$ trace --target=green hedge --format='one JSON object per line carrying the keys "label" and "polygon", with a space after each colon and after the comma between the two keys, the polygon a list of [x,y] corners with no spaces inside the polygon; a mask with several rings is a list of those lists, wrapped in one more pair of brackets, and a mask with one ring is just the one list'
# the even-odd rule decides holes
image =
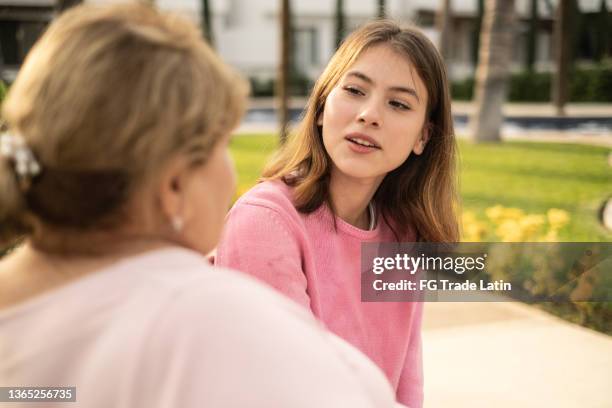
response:
{"label": "green hedge", "polygon": [[[249,83],[250,81],[252,95],[256,97],[270,97],[275,95],[275,79],[261,80],[254,78],[249,78]],[[290,95],[301,96],[307,96],[311,91],[313,84],[307,77],[301,74],[293,74],[290,79]]]}
{"label": "green hedge", "polygon": [[[608,60],[601,64],[590,68],[574,69],[570,76],[569,92],[571,102],[612,102],[612,60]],[[522,72],[511,75],[508,98],[512,102],[546,102],[550,101],[552,74],[548,73]],[[471,100],[473,96],[474,78],[469,78],[462,81],[453,82],[451,87],[452,97],[456,100]]]}
{"label": "green hedge", "polygon": [[6,95],[8,89],[7,87],[1,79],[0,82],[0,103],[3,101]]}

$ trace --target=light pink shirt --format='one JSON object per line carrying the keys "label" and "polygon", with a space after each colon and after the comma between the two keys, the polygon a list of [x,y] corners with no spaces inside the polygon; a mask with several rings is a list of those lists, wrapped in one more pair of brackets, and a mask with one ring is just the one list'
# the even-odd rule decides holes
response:
{"label": "light pink shirt", "polygon": [[307,311],[243,274],[210,266],[203,256],[184,249],[168,248],[133,257],[14,307],[0,311],[0,386],[76,386],[77,402],[64,404],[0,403],[0,407],[35,406],[106,408],[145,408],[170,407],[245,408],[330,407],[391,408],[396,404],[392,389],[381,371],[356,349],[326,330]]}
{"label": "light pink shirt", "polygon": [[[380,218],[374,230],[368,231],[359,229],[336,217],[337,231],[334,230],[332,214],[325,204],[309,215],[299,213],[292,204],[290,188],[280,181],[260,183],[240,198],[229,213],[222,239],[217,249],[215,264],[231,267],[257,277],[312,311],[329,329],[361,350],[382,368],[396,390],[398,401],[413,408],[421,408],[423,401],[423,387],[421,335],[422,303],[361,303],[361,242],[392,242],[397,241],[388,225]],[[415,240],[412,235],[402,241]]]}

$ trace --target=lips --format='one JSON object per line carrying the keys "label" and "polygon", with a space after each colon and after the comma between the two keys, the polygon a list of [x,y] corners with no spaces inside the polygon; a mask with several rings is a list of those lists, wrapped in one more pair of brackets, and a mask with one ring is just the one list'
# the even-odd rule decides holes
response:
{"label": "lips", "polygon": [[346,140],[357,145],[373,149],[382,149],[380,145],[372,138],[366,135],[358,133],[352,133],[345,136]]}

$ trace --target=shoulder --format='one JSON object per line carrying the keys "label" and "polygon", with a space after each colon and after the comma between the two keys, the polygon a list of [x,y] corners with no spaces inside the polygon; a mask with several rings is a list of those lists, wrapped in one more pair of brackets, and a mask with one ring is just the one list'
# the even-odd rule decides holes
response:
{"label": "shoulder", "polygon": [[[268,403],[272,406],[334,406],[347,399],[357,406],[368,406],[364,397],[369,394],[385,400],[392,395],[378,369],[347,345],[323,330],[321,324],[304,308],[248,277],[231,270],[207,266],[200,276],[193,275],[189,284],[180,286],[171,300],[164,305],[163,311],[154,327],[149,331],[151,343],[143,350],[149,357],[144,360],[159,368],[180,367],[178,384],[189,384],[196,380],[206,385],[209,394],[206,398],[216,398],[218,390],[227,390],[230,384],[240,383],[246,387],[243,391],[250,398],[255,398],[258,404]],[[243,399],[239,395],[218,395],[220,401]],[[287,387],[278,388],[278,382],[292,384]]]}
{"label": "shoulder", "polygon": [[233,325],[242,318],[246,321],[251,321],[255,318],[265,316],[274,311],[280,311],[286,315],[302,315],[302,308],[295,307],[294,303],[289,301],[258,281],[249,276],[231,269],[213,266],[207,263],[201,265],[199,270],[193,269],[185,271],[189,278],[184,280],[175,288],[176,292],[171,302],[164,310],[171,314],[170,320],[175,321],[196,316],[206,315],[207,311],[212,311],[218,317],[223,314]]}
{"label": "shoulder", "polygon": [[184,278],[172,285],[172,296],[162,296],[165,300],[157,305],[160,314],[150,324],[148,332],[153,340],[153,354],[166,356],[168,364],[183,358],[178,354],[189,352],[189,358],[228,369],[233,365],[234,373],[244,369],[244,362],[254,358],[270,359],[279,348],[287,347],[299,350],[298,342],[302,347],[307,347],[306,338],[315,343],[320,342],[322,331],[320,325],[307,309],[279,294],[271,288],[248,275],[230,269],[201,264],[199,270],[183,266],[180,272]]}
{"label": "shoulder", "polygon": [[269,226],[273,224],[277,224],[281,228],[291,235],[300,234],[302,230],[303,218],[299,211],[294,207],[292,196],[292,188],[278,179],[277,181],[267,181],[258,184],[239,198],[229,212],[226,221],[226,231],[230,228],[245,228],[250,229],[255,228],[257,231],[257,225],[262,225]]}
{"label": "shoulder", "polygon": [[196,342],[198,337],[203,341],[213,341],[217,335],[223,337],[225,332],[239,328],[247,335],[257,336],[256,332],[249,332],[256,326],[279,324],[273,322],[279,320],[289,325],[294,320],[311,325],[315,323],[307,311],[248,275],[226,268],[211,266],[201,254],[177,248],[148,255],[125,265],[123,269],[140,269],[138,275],[141,281],[139,290],[134,290],[131,302],[136,310],[140,310],[139,303],[147,303],[151,310],[155,309],[159,312],[150,322],[152,331],[157,333],[157,338],[168,340],[167,346],[171,348],[177,337],[186,336]]}
{"label": "shoulder", "polygon": [[[197,254],[179,250],[157,255],[154,270],[148,284],[152,288],[147,296],[135,296],[133,310],[149,315],[141,333],[146,333],[139,350],[136,389],[156,389],[163,387],[176,406],[226,405],[246,406],[252,398],[255,405],[286,406],[310,406],[298,403],[303,389],[317,389],[324,385],[318,377],[328,371],[336,378],[350,375],[337,359],[336,351],[329,343],[328,336],[308,311],[248,276],[229,269],[213,267]],[[278,384],[288,378],[295,386],[285,390],[278,390]],[[233,384],[241,384],[241,393],[229,393]],[[153,257],[144,262],[137,262],[141,266],[153,265]],[[129,320],[133,322],[143,322],[133,312]],[[315,370],[312,375],[307,374],[309,369]]]}
{"label": "shoulder", "polygon": [[244,206],[258,206],[268,208],[282,212],[297,212],[292,199],[292,188],[279,180],[267,181],[257,184],[237,200],[233,208]]}

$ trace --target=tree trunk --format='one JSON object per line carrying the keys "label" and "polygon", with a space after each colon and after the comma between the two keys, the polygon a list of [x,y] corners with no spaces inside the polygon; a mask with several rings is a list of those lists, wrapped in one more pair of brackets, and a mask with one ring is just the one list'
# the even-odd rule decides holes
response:
{"label": "tree trunk", "polygon": [[291,42],[290,13],[290,0],[281,0],[280,25],[280,59],[276,90],[278,101],[278,108],[279,128],[280,142],[283,143],[287,140],[289,121],[289,80],[291,64]]}
{"label": "tree trunk", "polygon": [[554,27],[554,41],[555,71],[553,77],[552,89],[551,90],[553,103],[555,107],[557,115],[561,116],[565,115],[565,105],[568,100],[568,91],[569,71],[572,36],[571,37],[572,26],[570,21],[572,8],[571,0],[560,0],[556,13],[556,19]]}
{"label": "tree trunk", "polygon": [[202,9],[201,10],[202,16],[201,14],[201,19],[202,23],[201,24],[203,33],[205,38],[211,47],[213,46],[213,38],[211,18],[211,13],[210,2],[207,0],[202,0],[201,5]]}
{"label": "tree trunk", "polygon": [[472,36],[472,61],[474,69],[478,66],[479,59],[478,57],[480,45],[480,35],[482,28],[482,23],[484,11],[484,0],[477,0],[477,15]]}
{"label": "tree trunk", "polygon": [[55,5],[55,9],[58,14],[72,7],[82,3],[84,1],[80,0],[56,0]]}
{"label": "tree trunk", "polygon": [[488,141],[500,141],[500,130],[503,120],[502,108],[505,101],[508,75],[512,52],[515,15],[514,0],[487,0],[485,10],[481,35],[479,62],[476,75],[475,104],[475,111],[471,121],[471,137],[475,142]]}
{"label": "tree trunk", "polygon": [[377,17],[380,18],[386,18],[386,4],[385,0],[378,0],[377,5]]}
{"label": "tree trunk", "polygon": [[527,35],[526,60],[525,62],[527,71],[534,71],[534,67],[536,59],[537,51],[537,39],[538,17],[538,13],[537,0],[530,0],[530,18],[528,31]]}
{"label": "tree trunk", "polygon": [[335,29],[335,38],[336,48],[338,48],[343,40],[345,32],[345,25],[344,4],[344,0],[336,0],[335,13],[335,20],[336,24]]}
{"label": "tree trunk", "polygon": [[612,29],[610,29],[612,22],[610,17],[610,13],[607,8],[606,0],[601,0],[600,7],[597,17],[597,38],[595,50],[595,59],[599,62],[611,55],[609,54],[610,46],[610,42],[612,38]]}
{"label": "tree trunk", "polygon": [[452,30],[452,11],[451,0],[441,0],[440,7],[436,16],[436,24],[439,34],[439,42],[438,46],[440,52],[447,64],[447,68],[450,69],[452,65],[448,64],[450,60],[451,40]]}

